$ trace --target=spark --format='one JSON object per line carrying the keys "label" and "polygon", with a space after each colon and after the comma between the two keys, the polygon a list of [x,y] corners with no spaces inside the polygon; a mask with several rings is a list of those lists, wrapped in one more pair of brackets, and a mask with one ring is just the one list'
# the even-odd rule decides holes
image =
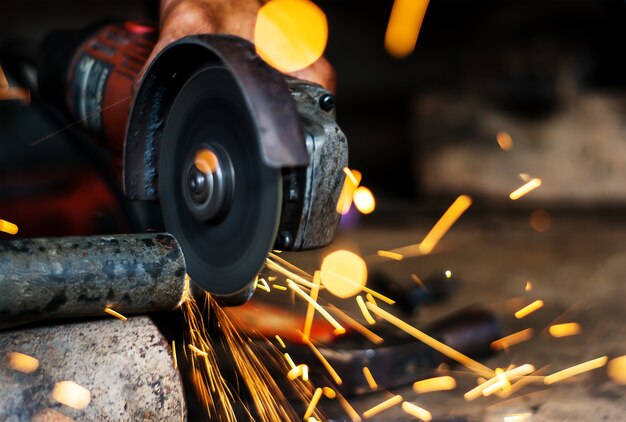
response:
{"label": "spark", "polygon": [[416,283],[423,289],[427,291],[429,290],[427,288],[422,281],[415,273],[411,274],[411,279]]}
{"label": "spark", "polygon": [[207,357],[208,355],[208,353],[200,349],[194,345],[189,343],[188,348],[191,350],[195,353],[200,356]]}
{"label": "spark", "polygon": [[366,320],[370,325],[374,325],[376,321],[374,319],[365,305],[364,301],[361,295],[360,295],[356,297],[356,301],[363,315]]}
{"label": "spark", "polygon": [[285,359],[291,368],[294,369],[297,367],[289,354],[290,353],[284,353],[284,355]]}
{"label": "spark", "polygon": [[271,290],[268,283],[267,282],[264,278],[257,278],[257,280],[255,284],[255,288],[258,288],[267,292],[271,292]]}
{"label": "spark", "polygon": [[1,219],[0,220],[0,232],[4,232],[8,234],[14,235],[18,233],[18,226],[15,224],[5,220]]}
{"label": "spark", "polygon": [[626,385],[626,355],[622,355],[613,359],[608,363],[607,372],[612,381],[618,384],[622,385]]}
{"label": "spark", "polygon": [[512,346],[519,343],[529,340],[533,336],[534,332],[533,328],[528,328],[514,333],[492,342],[491,347],[492,350],[498,350],[507,349]]}
{"label": "spark", "polygon": [[446,270],[444,273],[447,279],[450,279],[452,276],[452,272],[450,270]]}
{"label": "spark", "polygon": [[525,386],[533,382],[543,382],[543,376],[539,375],[544,372],[546,367],[544,367],[534,372],[529,375],[524,376],[512,384],[508,390],[504,391],[497,391],[496,394],[501,398],[506,398],[508,397]]}
{"label": "spark", "polygon": [[377,306],[377,303],[375,299],[371,293],[366,293],[366,297],[369,302]]}
{"label": "spark", "polygon": [[308,381],[308,366],[304,364],[300,364],[290,369],[287,374],[287,378],[291,381],[292,381],[299,377],[302,377],[303,381]]}
{"label": "spark", "polygon": [[52,391],[52,396],[54,400],[66,406],[81,410],[87,407],[91,400],[91,394],[88,389],[72,381],[62,381],[56,383]]}
{"label": "spark", "polygon": [[355,170],[351,170],[346,167],[343,170],[347,177],[345,178],[343,186],[338,199],[336,210],[339,214],[344,215],[348,213],[351,207],[353,199],[353,195],[359,184],[362,176],[361,173]]}
{"label": "spark", "polygon": [[385,48],[390,55],[396,58],[402,58],[411,54],[414,50],[423,20],[428,6],[429,0],[394,0],[385,36]]}
{"label": "spark", "polygon": [[413,389],[417,394],[421,394],[438,391],[447,391],[452,390],[456,388],[456,381],[453,377],[449,376],[439,376],[441,377],[436,377],[422,380],[418,381],[413,384]]}
{"label": "spark", "polygon": [[472,199],[466,195],[460,195],[443,215],[430,231],[419,245],[419,252],[424,255],[431,253],[434,248],[440,240],[458,219],[469,207],[472,203]]}
{"label": "spark", "polygon": [[607,356],[604,356],[570,367],[547,376],[544,378],[544,382],[546,385],[550,385],[579,374],[595,369],[602,367],[606,364],[608,360]]}
{"label": "spark", "polygon": [[567,323],[556,324],[549,327],[549,332],[553,337],[558,338],[569,336],[578,335],[583,330],[580,324],[575,322],[571,322]]}
{"label": "spark", "polygon": [[504,422],[524,422],[529,420],[532,415],[532,413],[529,412],[525,413],[509,414],[504,416]]}
{"label": "spark", "polygon": [[172,340],[172,347],[171,345],[172,350],[172,354],[174,362],[174,368],[177,369],[178,369],[177,353],[176,352],[175,340]]}
{"label": "spark", "polygon": [[358,322],[342,311],[338,308],[331,304],[328,304],[327,307],[333,311],[338,317],[353,329],[361,334],[369,340],[376,344],[382,343],[385,340]]}
{"label": "spark", "polygon": [[334,380],[338,385],[342,385],[343,382],[341,378],[335,370],[321,353],[309,339],[303,337],[304,342],[312,351],[318,359],[324,366]]}
{"label": "spark", "polygon": [[361,422],[361,418],[354,408],[351,405],[339,392],[336,392],[336,395],[337,399],[344,410],[347,413],[350,418],[352,422]]}
{"label": "spark", "polygon": [[24,373],[32,373],[36,371],[39,367],[39,363],[38,359],[23,353],[17,352],[9,352],[7,365],[10,369]]}
{"label": "spark", "polygon": [[266,258],[266,266],[270,269],[278,272],[282,274],[286,277],[295,281],[304,286],[308,288],[313,288],[314,284],[310,281],[292,271],[288,269],[284,266],[276,262],[269,258]]}
{"label": "spark", "polygon": [[336,391],[329,387],[323,387],[323,392],[324,394],[327,398],[332,399],[336,398],[337,394],[336,395]]}
{"label": "spark", "polygon": [[390,251],[384,250],[378,250],[376,255],[383,257],[398,261],[404,260],[404,256],[402,254]]}
{"label": "spark", "polygon": [[[477,398],[481,395],[490,395],[502,388],[501,380],[502,376],[498,377],[495,373],[488,380],[467,392],[463,395],[466,401],[471,401]],[[534,365],[526,364],[508,370],[503,373],[509,383],[510,380],[519,378],[535,371]]]}
{"label": "spark", "polygon": [[509,196],[511,200],[515,200],[519,199],[542,185],[542,180],[538,178],[534,178],[529,181],[511,193]]}
{"label": "spark", "polygon": [[321,285],[320,272],[316,271],[314,274],[313,282],[314,286],[311,290],[310,296],[313,302],[310,302],[308,303],[303,332],[303,335],[308,338],[310,335],[314,315],[315,311],[315,308],[312,303],[317,302],[319,290]]}
{"label": "spark", "polygon": [[402,404],[402,410],[408,414],[422,420],[427,422],[432,420],[432,416],[430,412],[410,402],[404,401]]}
{"label": "spark", "polygon": [[521,319],[536,311],[544,306],[544,302],[541,300],[537,300],[519,310],[514,314],[517,319]]}
{"label": "spark", "polygon": [[[349,277],[337,273],[333,271],[329,271],[332,276],[343,281],[345,283],[342,287],[348,284],[359,288],[359,290],[353,290],[354,293],[352,295],[356,294],[360,291],[363,291],[372,295],[378,298],[386,303],[391,305],[395,304],[395,301],[387,297],[376,291],[358,283],[358,282],[353,280]],[[347,266],[345,270],[350,270]],[[324,282],[324,278],[322,276],[322,282]],[[327,285],[327,289],[330,290]],[[351,295],[346,296],[350,297]]]}
{"label": "spark", "polygon": [[108,307],[104,307],[104,312],[119,319],[123,321],[127,321],[128,318],[125,316]]}
{"label": "spark", "polygon": [[190,276],[187,274],[185,274],[184,281],[183,294],[182,292],[181,298],[176,307],[180,307],[189,297],[190,293]]}
{"label": "spark", "polygon": [[[308,280],[312,280],[313,276],[299,267],[293,264],[274,253],[271,252],[267,255],[273,260],[279,264],[290,270],[300,274],[303,277]],[[275,276],[268,276],[268,281],[273,282],[278,278]],[[277,250],[273,252],[278,252]],[[292,278],[294,277],[289,277]]]}
{"label": "spark", "polygon": [[285,343],[284,342],[280,336],[279,335],[275,335],[275,337],[276,339],[283,349],[287,348],[286,347]]}
{"label": "spark", "polygon": [[368,367],[363,367],[363,373],[366,380],[370,388],[370,389],[374,390],[378,389],[378,386],[371,372]]}
{"label": "spark", "polygon": [[363,413],[363,418],[367,419],[376,415],[402,402],[404,398],[400,395],[396,395],[374,406]]}
{"label": "spark", "polygon": [[289,290],[285,286],[276,284],[272,284],[272,287],[275,289],[283,291]]}
{"label": "spark", "polygon": [[328,23],[324,13],[314,2],[298,0],[275,0],[265,3],[258,11],[254,33],[254,44],[258,55],[266,62],[283,73],[295,72],[309,66],[321,57],[325,49],[328,35]]}
{"label": "spark", "polygon": [[532,290],[533,286],[533,285],[531,281],[527,281],[525,287],[525,291],[528,292]]}
{"label": "spark", "polygon": [[320,271],[321,281],[329,292],[340,298],[347,298],[355,295],[360,292],[366,283],[367,277],[367,268],[363,259],[358,255],[352,252],[345,250],[337,250],[325,256],[322,262]]}
{"label": "spark", "polygon": [[497,133],[496,138],[498,144],[502,150],[507,151],[511,150],[513,147],[513,140],[510,134],[504,131],[501,131]]}
{"label": "spark", "polygon": [[481,375],[490,377],[494,375],[494,371],[480,363],[476,361],[447,345],[437,340],[384,310],[368,302],[366,305],[373,313],[386,320],[397,327],[448,357],[458,362]]}
{"label": "spark", "polygon": [[308,365],[304,364],[303,366],[302,364],[302,380],[305,382],[309,381],[309,369]]}
{"label": "spark", "polygon": [[311,400],[307,409],[304,415],[304,419],[307,420],[311,416],[321,397],[323,392],[322,388],[316,388],[316,389]]}
{"label": "spark", "polygon": [[366,215],[371,213],[375,210],[376,202],[371,190],[363,186],[360,186],[354,191],[352,200],[355,206],[359,212]]}
{"label": "spark", "polygon": [[335,328],[335,334],[339,335],[345,333],[345,328],[340,325],[327,311],[300,288],[296,283],[289,279],[286,279],[287,283],[290,288],[303,298],[309,303],[314,306],[317,311]]}

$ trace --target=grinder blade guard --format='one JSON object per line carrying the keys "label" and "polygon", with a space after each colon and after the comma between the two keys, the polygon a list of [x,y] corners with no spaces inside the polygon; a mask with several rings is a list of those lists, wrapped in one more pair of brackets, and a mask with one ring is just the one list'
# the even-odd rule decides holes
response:
{"label": "grinder blade guard", "polygon": [[142,79],[131,109],[124,149],[124,190],[129,199],[160,200],[166,230],[176,237],[184,253],[190,278],[201,288],[222,298],[228,304],[244,303],[253,293],[255,278],[271,249],[299,250],[323,247],[332,241],[340,218],[336,207],[344,176],[342,170],[347,164],[347,140],[336,124],[331,94],[318,85],[286,77],[270,67],[257,56],[251,43],[239,38],[221,35],[197,35],[184,38],[170,45],[159,54]]}

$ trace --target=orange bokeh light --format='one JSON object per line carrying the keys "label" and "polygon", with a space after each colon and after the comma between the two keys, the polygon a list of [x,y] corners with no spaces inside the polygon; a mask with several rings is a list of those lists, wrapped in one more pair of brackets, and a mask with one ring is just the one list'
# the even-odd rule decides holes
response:
{"label": "orange bokeh light", "polygon": [[312,2],[307,0],[272,0],[262,6],[258,13],[255,29],[254,40],[256,50],[260,57],[273,67],[286,73],[298,71],[312,64],[321,57],[325,49],[328,36],[328,25],[324,12]]}
{"label": "orange bokeh light", "polygon": [[361,186],[354,191],[353,196],[353,200],[354,204],[359,211],[363,214],[368,214],[372,213],[375,209],[376,204],[375,199],[371,191],[367,187]]}
{"label": "orange bokeh light", "polygon": [[361,292],[366,283],[367,277],[367,268],[365,263],[361,257],[354,253],[344,250],[340,250],[327,255],[324,259],[321,266],[321,280],[323,284],[329,292],[340,298],[346,298],[351,297]]}

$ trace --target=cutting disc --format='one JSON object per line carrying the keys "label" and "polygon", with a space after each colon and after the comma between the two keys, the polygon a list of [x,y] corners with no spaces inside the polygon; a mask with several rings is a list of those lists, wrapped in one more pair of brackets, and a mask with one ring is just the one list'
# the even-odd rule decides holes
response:
{"label": "cutting disc", "polygon": [[240,86],[228,69],[221,67],[208,67],[193,75],[179,93],[166,120],[161,146],[159,170],[160,201],[166,230],[174,235],[182,247],[189,275],[194,282],[210,293],[226,296],[238,293],[250,285],[260,269],[276,238],[280,214],[282,187],[280,170],[267,167],[262,161],[257,130]]}

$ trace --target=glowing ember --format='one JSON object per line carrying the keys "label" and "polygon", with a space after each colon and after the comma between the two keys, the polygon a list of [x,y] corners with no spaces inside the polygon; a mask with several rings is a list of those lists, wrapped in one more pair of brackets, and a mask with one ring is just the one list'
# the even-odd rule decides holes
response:
{"label": "glowing ember", "polygon": [[8,360],[7,365],[10,369],[21,372],[26,373],[32,373],[36,371],[39,367],[39,363],[38,359],[28,355],[22,353],[16,352],[9,352],[7,356]]}
{"label": "glowing ember", "polygon": [[458,219],[469,207],[473,203],[470,197],[466,195],[460,195],[443,215],[440,219],[430,231],[419,245],[419,252],[425,255],[431,253],[434,248],[440,240]]}
{"label": "glowing ember", "polygon": [[367,279],[367,268],[365,263],[361,257],[354,253],[344,250],[340,250],[327,255],[324,259],[321,266],[321,280],[323,284],[329,292],[340,298],[347,298],[355,295],[362,291]]}
{"label": "glowing ember", "polygon": [[216,154],[212,151],[208,149],[201,149],[196,152],[194,159],[194,163],[196,168],[203,173],[207,174],[214,173],[217,169],[219,165],[219,160]]}
{"label": "glowing ember", "polygon": [[104,310],[104,312],[119,319],[123,321],[127,321],[128,318],[125,316],[108,307],[107,306]]}
{"label": "glowing ember", "polygon": [[87,407],[91,400],[91,394],[89,390],[82,386],[71,381],[62,381],[57,383],[56,383],[52,391],[52,398],[63,405],[77,409],[83,409]]}
{"label": "glowing ember", "polygon": [[400,261],[404,259],[404,255],[395,252],[383,250],[378,250],[376,255],[383,257],[398,261]]}
{"label": "glowing ember", "polygon": [[343,215],[347,214],[350,209],[353,199],[353,195],[359,184],[362,176],[361,173],[356,170],[352,170],[346,167],[345,166],[344,171],[346,177],[339,198],[336,209],[337,212]]}
{"label": "glowing ember", "polygon": [[335,327],[335,334],[339,335],[345,333],[345,329],[322,307],[291,280],[287,279],[287,283],[289,287],[308,302],[315,307],[315,308],[329,323]]}
{"label": "glowing ember", "polygon": [[504,418],[504,422],[525,422],[529,420],[532,415],[532,413],[519,413],[517,414],[513,414],[505,415]]}
{"label": "glowing ember", "polygon": [[395,395],[389,399],[382,402],[374,406],[363,413],[363,417],[366,419],[370,418],[396,405],[401,403],[403,401],[403,397],[399,395]]}
{"label": "glowing ember", "polygon": [[385,36],[385,47],[388,53],[394,57],[399,58],[405,57],[412,53],[415,47],[421,26],[428,6],[429,0],[394,0]]}
{"label": "glowing ember", "polygon": [[194,345],[189,343],[188,348],[191,350],[195,353],[200,356],[207,357],[208,355],[208,353],[200,349]]}
{"label": "glowing ember", "polygon": [[541,308],[544,306],[544,302],[541,300],[537,300],[519,310],[514,314],[517,319],[521,319]]}
{"label": "glowing ember", "polygon": [[364,214],[370,214],[375,210],[376,204],[375,198],[370,190],[364,186],[360,186],[354,191],[353,196],[353,202],[358,211]]}
{"label": "glowing ember", "polygon": [[339,385],[343,384],[342,380],[338,374],[323,355],[319,351],[311,341],[307,338],[303,338],[304,341],[309,347],[318,359],[324,366],[336,383]]}
{"label": "glowing ember", "polygon": [[172,350],[172,354],[174,362],[174,368],[178,368],[177,354],[176,351],[175,341],[173,339],[172,341],[172,347],[171,345]]}
{"label": "glowing ember", "polygon": [[368,302],[366,305],[373,313],[386,320],[397,327],[448,357],[458,362],[481,375],[490,377],[494,375],[494,371],[480,363],[459,352],[451,347],[437,340],[384,310]]}
{"label": "glowing ember", "polygon": [[408,414],[422,420],[427,422],[432,420],[432,416],[430,412],[412,403],[404,401],[402,404],[402,409]]}
{"label": "glowing ember", "polygon": [[608,363],[607,372],[612,381],[618,384],[622,385],[626,385],[626,355],[622,355],[624,356],[617,357],[613,359]]}
{"label": "glowing ember", "polygon": [[542,185],[542,181],[538,178],[534,178],[523,185],[511,193],[509,196],[511,200],[515,200],[519,199]]}
{"label": "glowing ember", "polygon": [[275,335],[276,340],[278,341],[282,348],[286,348],[286,346],[284,342],[280,336],[279,335]]}
{"label": "glowing ember", "polygon": [[556,324],[549,327],[549,332],[552,336],[557,338],[576,335],[580,334],[582,328],[579,323],[572,322],[568,323]]}
{"label": "glowing ember", "polygon": [[453,377],[449,376],[439,376],[441,377],[436,377],[422,380],[418,381],[413,384],[413,389],[417,394],[421,394],[438,391],[445,391],[452,390],[456,388],[456,381]]}
{"label": "glowing ember", "polygon": [[0,219],[0,232],[4,232],[9,234],[14,235],[18,233],[18,227],[17,225],[2,219]]}
{"label": "glowing ember", "polygon": [[305,420],[309,418],[312,414],[316,407],[318,402],[321,397],[323,392],[322,388],[316,388],[310,403],[305,413],[304,418]]}
{"label": "glowing ember", "polygon": [[550,229],[552,221],[551,215],[544,210],[536,210],[531,213],[529,220],[529,223],[532,229],[537,232],[541,233],[545,232]]}
{"label": "glowing ember", "polygon": [[326,397],[330,399],[334,399],[337,395],[335,391],[332,388],[328,387],[323,387],[323,392]]}
{"label": "glowing ember", "polygon": [[585,362],[557,372],[553,374],[549,375],[544,378],[544,383],[547,385],[553,384],[576,375],[595,369],[602,367],[606,364],[608,360],[607,356],[602,356],[602,357]]}
{"label": "glowing ember", "polygon": [[366,320],[370,325],[374,325],[376,321],[374,319],[371,315],[364,302],[363,298],[359,295],[356,299],[358,305],[363,315]]}
{"label": "glowing ember", "polygon": [[321,57],[326,46],[328,31],[326,16],[313,2],[304,0],[273,0],[264,4],[258,12],[254,35],[254,43],[258,54],[269,64],[282,72],[288,73],[302,69],[310,65]]}
{"label": "glowing ember", "polygon": [[512,137],[508,133],[504,131],[501,131],[497,133],[496,137],[498,144],[502,150],[507,151],[511,150],[513,147],[513,142]]}
{"label": "glowing ember", "polygon": [[331,304],[328,305],[329,310],[330,309],[343,321],[353,329],[361,334],[369,340],[376,344],[380,344],[384,341],[383,338],[374,333],[352,318],[344,312],[338,308]]}
{"label": "glowing ember", "polygon": [[368,367],[363,367],[363,373],[366,380],[369,386],[372,390],[374,390],[378,389],[378,386]]}
{"label": "glowing ember", "polygon": [[531,327],[526,329],[522,330],[504,337],[491,343],[491,348],[494,350],[500,350],[505,349],[505,350],[514,345],[528,340],[533,337],[534,331]]}
{"label": "glowing ember", "polygon": [[307,310],[303,332],[303,335],[308,338],[310,335],[314,314],[315,309],[312,303],[317,301],[321,281],[320,278],[320,272],[316,271],[314,275],[313,283],[314,285],[311,290],[310,295],[313,302],[309,303]]}

